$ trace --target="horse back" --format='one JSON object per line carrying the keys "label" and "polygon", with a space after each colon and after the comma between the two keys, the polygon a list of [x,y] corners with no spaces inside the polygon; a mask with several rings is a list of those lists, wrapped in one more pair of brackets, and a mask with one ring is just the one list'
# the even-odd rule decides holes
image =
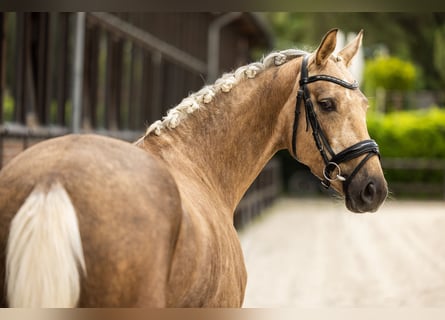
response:
{"label": "horse back", "polygon": [[[66,191],[76,211],[85,260],[86,273],[81,280],[81,289],[78,306],[165,306],[165,288],[182,215],[181,204],[176,183],[166,168],[148,153],[130,144],[109,138],[90,135],[71,135],[46,141],[31,147],[11,161],[0,173],[0,262],[0,287],[4,288],[5,270],[5,250],[11,221],[28,196],[36,187],[49,189],[55,183],[60,184]],[[1,304],[6,306],[6,297],[1,293]]]}

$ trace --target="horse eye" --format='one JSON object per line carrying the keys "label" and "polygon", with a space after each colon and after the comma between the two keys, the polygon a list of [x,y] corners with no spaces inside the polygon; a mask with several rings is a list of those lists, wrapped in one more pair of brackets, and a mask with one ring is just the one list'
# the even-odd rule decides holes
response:
{"label": "horse eye", "polygon": [[323,110],[324,111],[334,111],[336,109],[334,101],[330,99],[324,99],[319,101],[318,100],[318,104]]}

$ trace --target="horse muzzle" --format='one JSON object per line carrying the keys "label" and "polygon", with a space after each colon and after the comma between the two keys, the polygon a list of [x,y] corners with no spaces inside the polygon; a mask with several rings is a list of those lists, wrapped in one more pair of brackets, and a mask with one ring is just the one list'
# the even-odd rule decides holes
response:
{"label": "horse muzzle", "polygon": [[357,213],[374,212],[378,210],[378,209],[385,200],[388,194],[388,190],[386,181],[383,176],[373,176],[357,175],[355,179],[350,184],[345,193],[345,199],[346,207],[351,211]]}

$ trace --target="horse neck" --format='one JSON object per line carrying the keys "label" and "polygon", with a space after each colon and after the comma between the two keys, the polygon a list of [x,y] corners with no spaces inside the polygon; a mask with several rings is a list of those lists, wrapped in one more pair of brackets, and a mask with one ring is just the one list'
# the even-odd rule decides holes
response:
{"label": "horse neck", "polygon": [[245,192],[272,156],[279,150],[287,147],[291,127],[288,120],[289,115],[281,111],[287,102],[295,103],[291,93],[295,92],[296,78],[298,72],[296,62],[292,60],[279,67],[272,67],[262,72],[253,79],[246,79],[238,83],[228,93],[220,92],[213,97],[212,102],[195,111],[173,129],[163,129],[159,135],[149,134],[138,145],[159,156],[167,165],[177,179],[180,188],[188,188],[180,184],[201,184],[213,199],[219,197],[223,204],[233,212]]}

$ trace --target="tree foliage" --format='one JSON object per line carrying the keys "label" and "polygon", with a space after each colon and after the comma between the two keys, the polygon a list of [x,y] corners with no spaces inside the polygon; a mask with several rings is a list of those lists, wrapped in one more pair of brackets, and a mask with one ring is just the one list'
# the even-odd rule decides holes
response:
{"label": "tree foliage", "polygon": [[[435,47],[443,45],[444,41],[445,30],[438,36],[436,30],[445,28],[445,13],[411,12],[400,13],[388,12],[335,13],[331,12],[321,13],[308,13],[274,12],[266,15],[269,20],[277,38],[277,47],[293,45],[303,49],[309,44],[316,46],[324,34],[331,28],[339,28],[346,32],[357,32],[361,29],[365,30],[364,47],[365,58],[370,58],[383,46],[387,48],[390,54],[411,61],[422,69],[422,73],[425,77],[424,85],[425,89],[443,89],[445,81],[442,75],[444,68],[435,64],[433,58]],[[441,42],[437,40],[440,36]]]}
{"label": "tree foliage", "polygon": [[416,68],[411,62],[403,60],[394,56],[381,55],[366,62],[364,74],[365,82],[365,91],[370,92],[375,91],[375,89],[380,87],[389,90],[398,90],[402,91],[414,89],[416,82]]}
{"label": "tree foliage", "polygon": [[444,83],[445,85],[445,26],[444,24],[441,28],[437,28],[435,31],[434,36],[434,50],[433,59],[434,66],[438,73],[441,78],[443,84]]}

